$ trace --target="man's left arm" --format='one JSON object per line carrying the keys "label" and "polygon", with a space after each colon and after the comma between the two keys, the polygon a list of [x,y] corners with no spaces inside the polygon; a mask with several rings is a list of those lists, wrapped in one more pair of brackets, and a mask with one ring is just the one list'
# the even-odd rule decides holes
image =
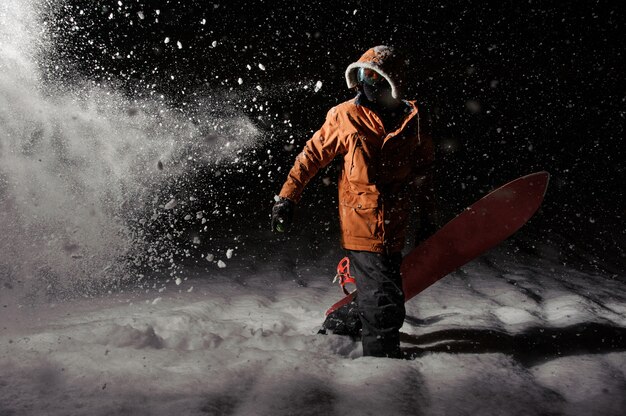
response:
{"label": "man's left arm", "polygon": [[434,144],[432,138],[426,135],[421,135],[420,143],[415,157],[411,184],[413,188],[419,213],[418,220],[419,220],[416,232],[416,245],[436,232],[440,225],[440,219],[435,194],[435,184],[434,173],[435,159]]}

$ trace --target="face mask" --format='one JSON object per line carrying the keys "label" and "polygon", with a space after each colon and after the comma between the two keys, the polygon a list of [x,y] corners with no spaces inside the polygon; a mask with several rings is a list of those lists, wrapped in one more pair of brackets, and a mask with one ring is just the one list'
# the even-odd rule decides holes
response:
{"label": "face mask", "polygon": [[391,86],[386,82],[375,85],[370,85],[366,83],[362,83],[363,92],[369,101],[380,106],[384,107],[393,108],[397,106],[398,102],[392,95]]}

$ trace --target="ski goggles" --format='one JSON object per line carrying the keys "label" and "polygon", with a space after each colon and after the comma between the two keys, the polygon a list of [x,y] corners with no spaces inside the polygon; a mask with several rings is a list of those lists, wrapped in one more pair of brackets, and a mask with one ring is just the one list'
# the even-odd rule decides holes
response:
{"label": "ski goggles", "polygon": [[365,83],[372,86],[377,85],[386,81],[386,80],[381,74],[376,71],[369,68],[359,67],[357,73],[357,80],[362,83]]}

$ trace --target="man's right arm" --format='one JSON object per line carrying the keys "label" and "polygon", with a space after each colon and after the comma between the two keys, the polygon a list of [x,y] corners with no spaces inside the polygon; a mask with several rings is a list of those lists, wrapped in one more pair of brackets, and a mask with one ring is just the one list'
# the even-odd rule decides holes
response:
{"label": "man's right arm", "polygon": [[297,157],[279,194],[280,198],[287,198],[295,203],[299,203],[304,188],[317,173],[322,168],[329,164],[337,154],[345,154],[345,144],[340,133],[337,108],[333,107],[327,114],[325,122],[322,126],[306,143],[303,150]]}

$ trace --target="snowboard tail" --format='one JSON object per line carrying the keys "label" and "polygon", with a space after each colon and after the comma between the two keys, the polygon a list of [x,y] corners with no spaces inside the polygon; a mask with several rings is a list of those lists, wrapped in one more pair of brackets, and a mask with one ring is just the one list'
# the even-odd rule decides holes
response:
{"label": "snowboard tail", "polygon": [[[440,279],[498,244],[513,234],[529,220],[542,203],[549,180],[548,172],[543,171],[527,175],[512,181],[491,192],[467,208],[404,257],[401,267],[405,302],[418,294]],[[328,309],[326,315],[351,302],[356,295],[356,291],[345,297]]]}

